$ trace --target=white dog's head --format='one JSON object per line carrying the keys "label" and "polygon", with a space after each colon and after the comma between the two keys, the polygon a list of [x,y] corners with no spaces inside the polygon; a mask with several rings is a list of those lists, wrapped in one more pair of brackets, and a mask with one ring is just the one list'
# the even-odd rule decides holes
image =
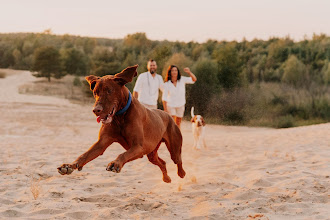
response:
{"label": "white dog's head", "polygon": [[192,116],[191,121],[193,123],[195,123],[196,127],[205,126],[205,122],[202,116],[200,115],[194,115],[194,107],[192,107],[191,110],[191,118]]}

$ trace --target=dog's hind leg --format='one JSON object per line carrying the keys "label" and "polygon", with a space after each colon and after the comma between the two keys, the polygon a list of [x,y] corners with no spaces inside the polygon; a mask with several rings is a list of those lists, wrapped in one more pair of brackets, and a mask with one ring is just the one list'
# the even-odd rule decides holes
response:
{"label": "dog's hind leg", "polygon": [[171,158],[175,164],[177,164],[178,171],[178,175],[182,178],[184,178],[185,174],[186,174],[182,166],[182,159],[181,155],[182,145],[182,136],[180,131],[178,127],[173,123],[174,124],[170,127],[169,125],[169,127],[163,138],[168,149],[170,153],[171,157]]}
{"label": "dog's hind leg", "polygon": [[171,178],[168,176],[166,166],[166,162],[159,157],[157,152],[159,147],[161,143],[161,141],[156,148],[155,150],[148,154],[147,155],[148,158],[150,162],[158,166],[161,170],[163,174],[163,181],[167,183],[169,183],[171,182]]}

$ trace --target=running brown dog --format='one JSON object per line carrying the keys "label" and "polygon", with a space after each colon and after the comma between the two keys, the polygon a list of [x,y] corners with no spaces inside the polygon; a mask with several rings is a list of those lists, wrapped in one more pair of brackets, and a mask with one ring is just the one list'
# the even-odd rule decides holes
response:
{"label": "running brown dog", "polygon": [[108,146],[115,142],[121,144],[126,151],[118,156],[115,160],[109,163],[106,170],[119,173],[123,167],[125,163],[147,155],[150,162],[158,166],[161,170],[163,174],[163,181],[169,183],[171,180],[167,173],[165,160],[160,159],[157,152],[161,143],[165,142],[172,159],[177,166],[178,170],[178,174],[182,179],[185,175],[182,165],[181,151],[182,145],[182,136],[180,130],[175,123],[171,116],[162,110],[150,110],[146,108],[136,99],[132,97],[125,84],[132,81],[133,77],[137,75],[137,65],[127,68],[118,74],[101,77],[91,75],[86,78],[90,85],[90,89],[92,90],[96,101],[94,105],[93,112],[97,117],[97,121],[102,123],[99,133],[99,138],[97,142],[89,148],[89,150],[80,156],[72,164],[64,164],[57,168],[59,173],[63,175],[70,174],[76,169],[81,170],[84,165],[104,153]]}

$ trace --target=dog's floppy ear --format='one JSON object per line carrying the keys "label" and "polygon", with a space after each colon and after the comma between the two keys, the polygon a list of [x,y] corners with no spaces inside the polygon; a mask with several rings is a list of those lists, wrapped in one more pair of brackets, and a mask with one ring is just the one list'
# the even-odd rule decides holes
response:
{"label": "dog's floppy ear", "polygon": [[205,122],[203,117],[201,117],[202,125],[205,126]]}
{"label": "dog's floppy ear", "polygon": [[90,85],[90,89],[93,91],[94,88],[97,80],[101,78],[100,77],[92,75],[86,77],[85,78]]}
{"label": "dog's floppy ear", "polygon": [[119,73],[115,75],[114,79],[118,84],[123,86],[124,85],[127,83],[132,81],[135,76],[137,76],[137,72],[136,70],[138,66],[139,65],[135,65],[135,66],[128,67]]}

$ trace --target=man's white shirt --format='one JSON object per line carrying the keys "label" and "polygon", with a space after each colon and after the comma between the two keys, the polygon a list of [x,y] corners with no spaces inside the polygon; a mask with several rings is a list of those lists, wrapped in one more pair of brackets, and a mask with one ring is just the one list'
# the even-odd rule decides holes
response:
{"label": "man's white shirt", "polygon": [[145,72],[140,74],[137,80],[134,88],[133,91],[138,92],[138,99],[141,103],[149,105],[157,105],[157,101],[159,94],[159,88],[162,92],[163,90],[163,84],[164,84],[162,76],[155,74],[155,77],[152,76],[150,72]]}

